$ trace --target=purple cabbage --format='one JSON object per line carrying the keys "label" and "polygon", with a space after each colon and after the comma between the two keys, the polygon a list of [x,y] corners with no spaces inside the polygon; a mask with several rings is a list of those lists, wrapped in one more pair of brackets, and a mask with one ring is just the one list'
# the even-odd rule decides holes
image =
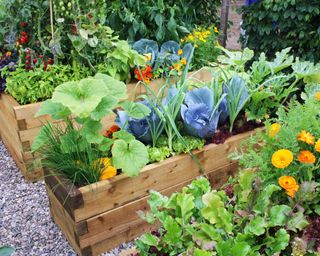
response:
{"label": "purple cabbage", "polygon": [[149,115],[145,117],[140,119],[129,117],[125,111],[119,111],[117,112],[117,116],[115,121],[118,126],[123,129],[124,129],[132,134],[139,140],[145,143],[149,143],[152,142],[152,137],[151,133],[150,128],[153,129],[158,126],[160,122],[160,118],[157,116],[156,112],[151,104],[146,100],[139,102],[150,108],[151,111]]}
{"label": "purple cabbage", "polygon": [[185,130],[188,134],[194,136],[202,138],[208,138],[212,136],[216,130],[218,125],[220,116],[222,112],[218,109],[215,110],[214,96],[212,91],[207,87],[203,87],[201,88],[192,90],[186,93],[185,102],[181,108],[181,115],[183,122]]}

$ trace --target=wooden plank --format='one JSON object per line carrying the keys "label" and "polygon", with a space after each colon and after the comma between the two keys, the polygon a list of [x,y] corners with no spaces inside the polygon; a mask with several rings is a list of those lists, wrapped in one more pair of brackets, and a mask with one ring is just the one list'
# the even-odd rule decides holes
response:
{"label": "wooden plank", "polygon": [[3,104],[4,107],[9,111],[12,116],[16,118],[14,108],[15,107],[19,106],[19,103],[15,101],[15,99],[11,96],[7,94],[3,93],[1,93],[0,96],[0,100]]}
{"label": "wooden plank", "polygon": [[[124,231],[130,227],[135,225],[134,223],[140,219],[136,211],[145,211],[149,210],[147,201],[148,201],[150,197],[149,195],[138,200],[132,202],[125,205],[91,218],[85,221],[86,225],[86,229],[87,233],[81,236],[80,237],[80,247],[82,248],[93,244],[105,238],[111,237],[115,235]],[[229,176],[229,174],[233,174],[236,169],[237,165],[236,163],[232,163],[215,170],[213,170],[206,175],[211,178],[213,182],[219,182],[215,185],[221,184],[227,180]],[[190,179],[181,183],[165,189],[159,192],[164,195],[169,196],[173,193],[179,191],[184,187],[189,184],[194,180]]]}
{"label": "wooden plank", "polygon": [[[82,194],[84,202],[84,207],[75,210],[74,215],[77,222],[91,217],[108,210],[118,207],[138,198],[146,196],[149,190],[152,189],[160,191],[166,188],[190,179],[197,177],[201,172],[199,166],[193,161],[189,155],[180,155],[170,158],[159,163],[147,165],[142,171],[138,177],[128,177],[125,175],[121,175],[106,181],[102,181],[95,184],[86,186],[78,189]],[[198,158],[207,172],[226,165],[231,162],[227,156],[239,145],[241,140],[250,136],[254,132],[247,132],[247,133],[234,136],[229,139],[222,145],[216,145],[212,144],[205,146],[203,150],[194,153]]]}
{"label": "wooden plank", "polygon": [[22,147],[18,135],[15,129],[11,127],[12,123],[11,125],[8,118],[7,120],[5,115],[4,117],[4,113],[0,111],[0,124],[1,136],[5,137],[5,144],[8,149],[13,156],[14,154],[17,158],[17,160],[22,161],[22,153],[21,155]]}
{"label": "wooden plank", "polygon": [[39,103],[35,103],[24,105],[15,106],[14,109],[14,110],[17,120],[21,120],[25,119],[34,118],[34,116],[38,111],[40,108],[41,102]]}
{"label": "wooden plank", "polygon": [[[6,105],[5,107],[3,100],[0,100],[0,112],[5,118],[5,122],[10,124],[11,128],[15,130],[18,130],[18,124],[17,120],[16,120],[14,115]],[[1,125],[0,126],[0,131],[1,129]],[[0,125],[1,123],[2,123],[1,121]]]}
{"label": "wooden plank", "polygon": [[46,188],[50,204],[50,209],[51,215],[55,222],[59,227],[64,235],[67,239],[73,248],[79,253],[81,252],[78,241],[78,238],[74,230],[75,226],[75,224],[73,220],[65,210],[64,208],[56,198],[54,194],[52,193],[51,189],[46,186]]}
{"label": "wooden plank", "polygon": [[131,241],[135,238],[144,233],[154,230],[154,227],[145,222],[141,223],[137,223],[137,225],[136,226],[129,229],[124,232],[110,238],[108,238],[90,247],[91,251],[90,249],[91,254],[81,254],[84,255],[91,255],[96,256],[115,248],[116,247],[120,244]]}

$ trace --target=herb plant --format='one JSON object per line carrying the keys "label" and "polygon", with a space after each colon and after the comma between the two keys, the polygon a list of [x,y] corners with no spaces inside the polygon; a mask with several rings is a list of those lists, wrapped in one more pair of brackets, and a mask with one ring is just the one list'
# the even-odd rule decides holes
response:
{"label": "herb plant", "polygon": [[[105,162],[109,165],[113,166],[130,176],[138,175],[139,171],[148,163],[148,153],[146,148],[142,143],[138,141],[130,134],[124,131],[120,131],[113,134],[113,138],[104,137],[101,133],[102,126],[101,122],[102,118],[111,113],[113,109],[121,105],[130,103],[130,108],[129,115],[142,117],[150,112],[141,113],[133,102],[119,102],[127,98],[126,85],[109,76],[102,74],[96,74],[95,76],[77,81],[63,83],[56,88],[51,99],[43,103],[36,116],[49,115],[55,120],[64,119],[67,124],[67,129],[59,128],[55,128],[48,124],[41,129],[39,134],[32,146],[33,151],[40,151],[46,160],[44,163],[49,167],[66,176],[77,185],[81,185],[96,182],[101,175],[101,168],[97,168],[99,161]],[[69,164],[59,164],[60,159],[65,158]],[[75,121],[77,125],[71,124],[71,118]],[[110,156],[110,160],[104,159]],[[104,164],[104,168],[109,167]]]}

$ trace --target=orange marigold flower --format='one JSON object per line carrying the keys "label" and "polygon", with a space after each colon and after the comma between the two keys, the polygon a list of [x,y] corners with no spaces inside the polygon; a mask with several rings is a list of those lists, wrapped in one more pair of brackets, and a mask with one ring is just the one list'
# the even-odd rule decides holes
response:
{"label": "orange marigold flower", "polygon": [[318,152],[320,152],[320,140],[319,138],[315,145],[315,150]]}
{"label": "orange marigold flower", "polygon": [[315,163],[316,159],[313,153],[307,150],[304,150],[300,152],[298,156],[298,160],[302,163],[307,164],[311,164]]}
{"label": "orange marigold flower", "polygon": [[302,141],[310,145],[313,145],[315,140],[314,136],[310,133],[305,130],[302,130],[298,135],[298,140]]}
{"label": "orange marigold flower", "polygon": [[183,50],[181,49],[178,50],[178,55],[182,55],[183,54]]}
{"label": "orange marigold flower", "polygon": [[281,128],[281,125],[277,123],[272,124],[269,128],[269,132],[268,133],[270,137],[275,137],[277,135]]}
{"label": "orange marigold flower", "polygon": [[293,153],[289,150],[285,149],[281,149],[277,151],[272,155],[272,164],[277,168],[281,168],[281,169],[285,168],[290,165],[290,164],[293,160]]}
{"label": "orange marigold flower", "polygon": [[298,191],[299,187],[299,186],[296,181],[294,177],[290,176],[281,176],[278,181],[280,186],[286,190],[287,195],[288,195],[293,198],[294,198],[295,193]]}
{"label": "orange marigold flower", "polygon": [[114,167],[110,165],[110,158],[106,158],[101,158],[96,161],[99,162],[100,165],[103,165],[103,168],[100,174],[99,180],[105,180],[113,177],[117,175],[117,169]]}
{"label": "orange marigold flower", "polygon": [[187,62],[186,58],[182,58],[181,60],[181,64],[186,65],[187,63]]}
{"label": "orange marigold flower", "polygon": [[314,97],[316,100],[320,100],[320,92],[316,92],[314,95]]}

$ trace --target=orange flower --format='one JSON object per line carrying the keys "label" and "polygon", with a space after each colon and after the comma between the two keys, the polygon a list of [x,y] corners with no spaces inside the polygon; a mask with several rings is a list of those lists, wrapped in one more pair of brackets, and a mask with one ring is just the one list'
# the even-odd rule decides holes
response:
{"label": "orange flower", "polygon": [[178,50],[178,55],[182,55],[183,54],[183,50],[181,49]]}
{"label": "orange flower", "polygon": [[316,159],[313,153],[307,150],[304,150],[300,152],[298,156],[298,160],[302,163],[307,164],[311,164],[315,163]]}
{"label": "orange flower", "polygon": [[278,181],[280,186],[286,190],[287,195],[288,195],[293,198],[294,198],[295,193],[298,191],[299,187],[299,186],[296,181],[294,177],[290,176],[281,176]]}
{"label": "orange flower", "polygon": [[318,152],[320,152],[320,140],[319,138],[315,145],[315,150]]}
{"label": "orange flower", "polygon": [[302,141],[310,145],[313,145],[315,140],[314,136],[310,133],[305,130],[302,130],[298,135],[298,140]]}
{"label": "orange flower", "polygon": [[120,127],[116,125],[114,125],[110,127],[104,134],[105,137],[107,137],[111,138],[114,132],[116,132],[120,130]]}
{"label": "orange flower", "polygon": [[277,135],[281,128],[281,125],[277,123],[275,123],[271,125],[269,129],[269,133],[268,133],[270,137],[275,137]]}
{"label": "orange flower", "polygon": [[281,168],[281,169],[285,168],[290,165],[290,164],[293,160],[293,153],[289,150],[285,149],[281,149],[277,151],[272,155],[272,161],[271,159],[273,166],[275,166],[277,168]]}
{"label": "orange flower", "polygon": [[105,180],[113,177],[117,175],[117,169],[114,167],[110,165],[110,158],[105,157],[107,158],[101,158],[96,161],[97,162],[104,167],[101,173],[100,174],[99,180]]}
{"label": "orange flower", "polygon": [[182,58],[181,60],[181,64],[186,65],[187,63],[187,62],[186,58]]}
{"label": "orange flower", "polygon": [[6,56],[10,57],[12,54],[12,52],[8,51],[7,53],[6,51]]}
{"label": "orange flower", "polygon": [[316,100],[320,100],[320,92],[316,92],[314,95],[314,97]]}

